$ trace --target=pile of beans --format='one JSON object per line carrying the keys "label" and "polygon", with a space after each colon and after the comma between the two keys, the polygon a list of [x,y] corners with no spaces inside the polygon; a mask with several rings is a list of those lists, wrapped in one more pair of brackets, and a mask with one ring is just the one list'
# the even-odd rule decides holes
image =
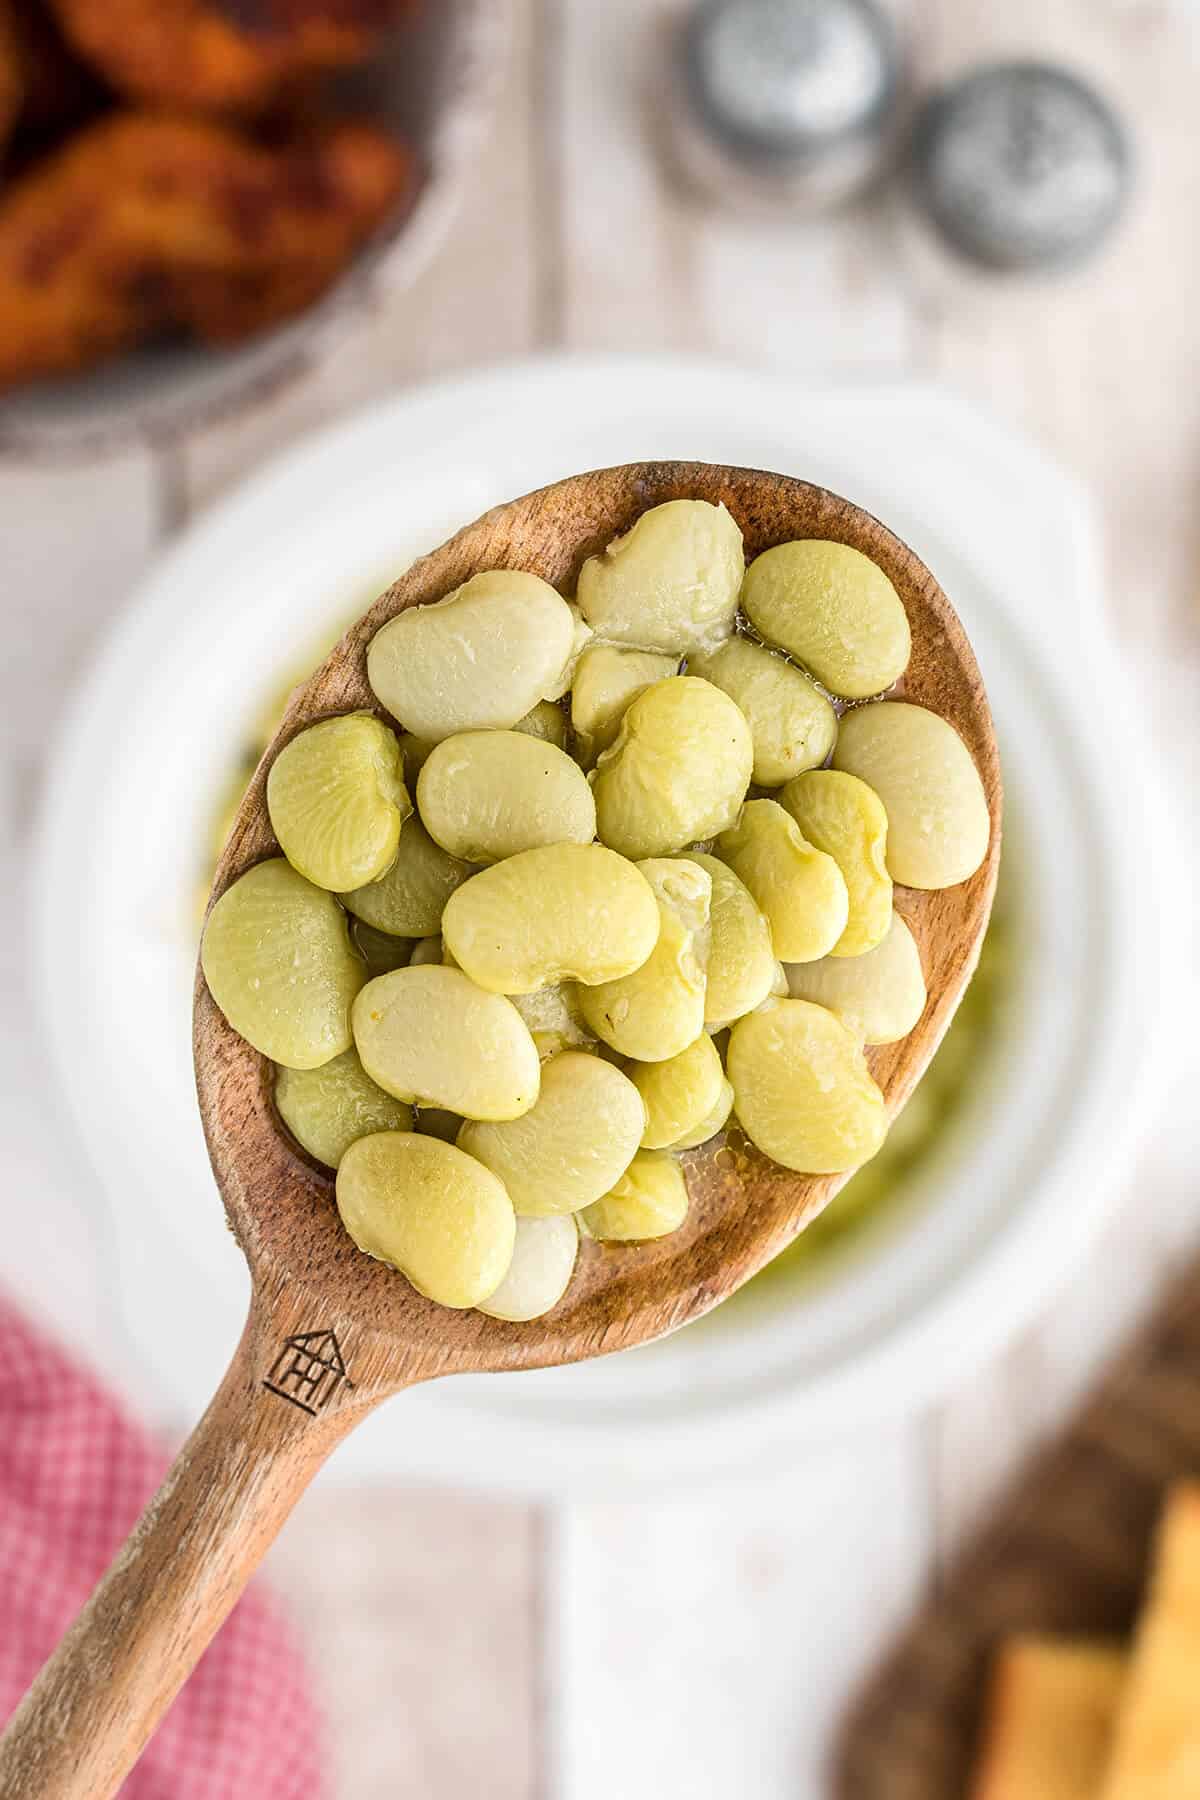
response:
{"label": "pile of beans", "polygon": [[680,1153],[710,1140],[733,1118],[763,1154],[805,1175],[847,1172],[873,1157],[887,1133],[884,1103],[863,1052],[911,1031],[927,1000],[918,946],[893,901],[893,883],[934,890],[966,880],[986,856],[990,819],[977,769],[953,727],[930,710],[881,696],[903,675],[911,649],[906,611],[886,574],[852,547],[816,539],[780,544],[744,565],[741,531],[725,507],[681,499],[653,508],[582,569],[573,602],[531,573],[492,570],[382,626],[368,648],[368,679],[382,710],[328,718],[298,733],[274,759],[266,792],[280,855],[249,869],[212,907],[201,957],[210,992],[232,1027],[277,1065],[277,1111],[299,1146],[336,1172],[337,1207],[353,1241],[437,1302],[517,1322],[545,1314],[569,1287],[581,1233],[603,1242],[641,1242],[678,1230],[689,1210]]}

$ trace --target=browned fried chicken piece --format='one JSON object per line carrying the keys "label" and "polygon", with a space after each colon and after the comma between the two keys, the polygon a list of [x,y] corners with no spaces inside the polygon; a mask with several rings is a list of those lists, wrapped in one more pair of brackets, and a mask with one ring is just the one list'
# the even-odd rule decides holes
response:
{"label": "browned fried chicken piece", "polygon": [[266,150],[225,126],[162,114],[132,112],[112,115],[84,131],[0,196],[0,387],[85,368],[150,337],[180,330],[212,343],[230,343],[303,310],[331,284],[359,245],[384,218],[410,201],[416,182],[412,160],[403,146],[366,124],[334,123],[290,146]]}
{"label": "browned fried chicken piece", "polygon": [[79,54],[93,64],[114,88],[140,102],[190,109],[256,110],[269,103],[281,88],[309,74],[351,65],[370,54],[380,34],[410,9],[411,0],[49,0],[64,32]]}
{"label": "browned fried chicken piece", "polygon": [[104,102],[105,92],[97,76],[74,56],[45,7],[37,0],[0,0],[0,10],[7,12],[21,72],[22,104],[19,125],[29,142],[27,150],[41,145],[94,116]]}

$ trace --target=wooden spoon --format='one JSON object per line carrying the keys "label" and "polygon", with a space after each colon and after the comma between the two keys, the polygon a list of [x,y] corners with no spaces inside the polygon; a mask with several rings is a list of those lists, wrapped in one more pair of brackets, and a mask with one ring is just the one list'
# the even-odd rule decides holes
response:
{"label": "wooden spoon", "polygon": [[[231,1227],[250,1265],[254,1290],[245,1332],[215,1398],[123,1550],[25,1698],[0,1746],[0,1792],[10,1800],[101,1800],[115,1791],[297,1500],[330,1451],[387,1396],[436,1376],[569,1363],[651,1341],[701,1315],[762,1268],[827,1204],[848,1177],[805,1178],[768,1162],[734,1130],[686,1157],[690,1217],[675,1235],[641,1247],[584,1244],[570,1291],[549,1316],[517,1326],[424,1301],[401,1275],[359,1253],[338,1222],[330,1172],[306,1160],[283,1133],[273,1108],[271,1067],[227,1026],[198,974],[195,995],[195,1057],[200,1104],[211,1158]],[[571,478],[490,512],[409,570],[376,603],[293,700],[247,792],[216,874],[215,893],[277,848],[266,813],[265,774],[282,744],[317,718],[376,704],[366,681],[366,646],[382,623],[406,607],[438,599],[475,572],[503,566],[533,571],[570,592],[581,563],[653,505],[682,496],[725,502],[743,529],[748,557],[784,540],[816,536],[857,546],[887,571],[909,612],[914,650],[901,690],[949,720],[965,740],[981,774],[993,822],[988,859],[970,881],[941,892],[899,891],[898,902],[921,947],[930,1000],[916,1029],[901,1042],[868,1052],[891,1114],[906,1100],[942,1038],[976,962],[992,902],[1000,845],[1001,784],[992,724],[979,672],[960,623],[931,574],[907,547],[870,515],[821,488],[772,474],[692,463],[635,464]]]}

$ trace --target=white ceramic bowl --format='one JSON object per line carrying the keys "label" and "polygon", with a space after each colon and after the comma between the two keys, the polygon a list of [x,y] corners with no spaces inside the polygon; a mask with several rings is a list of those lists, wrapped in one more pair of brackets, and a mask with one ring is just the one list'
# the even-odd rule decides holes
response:
{"label": "white ceramic bowl", "polygon": [[386,126],[392,125],[417,154],[424,182],[411,213],[384,227],[315,306],[281,326],[228,351],[194,346],[136,351],[94,371],[64,380],[38,383],[0,398],[0,456],[72,457],[109,449],[139,437],[162,439],[266,399],[311,366],[341,332],[350,329],[380,291],[407,288],[426,267],[449,227],[488,118],[509,49],[511,0],[431,0],[349,81],[351,94],[361,89],[361,111]]}
{"label": "white ceramic bowl", "polygon": [[33,885],[34,954],[44,1021],[65,1097],[110,1212],[121,1312],[159,1409],[176,1423],[200,1412],[239,1329],[248,1287],[207,1167],[192,1089],[188,1039],[196,888],[215,799],[248,723],[281,671],[416,554],[495,502],[579,468],[663,455],[759,465],[819,480],[877,512],[929,562],[960,612],[977,648],[1001,736],[1016,880],[1010,878],[1019,974],[997,1045],[923,1189],[923,1198],[803,1284],[780,1282],[724,1321],[720,1314],[663,1344],[570,1370],[429,1384],[383,1409],[340,1451],[334,1470],[412,1473],[530,1491],[652,1482],[765,1454],[923,1402],[1026,1320],[1070,1269],[1097,1230],[1135,1134],[1156,1040],[1158,884],[1122,853],[1128,820],[1154,785],[1103,635],[1094,530],[1080,491],[1044,457],[945,394],[924,387],[801,389],[782,379],[699,362],[606,358],[521,364],[398,397],[289,453],[191,529],[151,572],[78,696],[50,782]]}

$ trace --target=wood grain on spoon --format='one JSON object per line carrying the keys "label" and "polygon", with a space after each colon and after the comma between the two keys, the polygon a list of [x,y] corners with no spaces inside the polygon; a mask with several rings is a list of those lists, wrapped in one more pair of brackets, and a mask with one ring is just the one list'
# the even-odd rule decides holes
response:
{"label": "wood grain on spoon", "polygon": [[[646,1342],[704,1313],[761,1269],[828,1203],[848,1176],[805,1178],[767,1161],[734,1130],[685,1156],[690,1217],[673,1236],[638,1246],[583,1244],[576,1275],[562,1302],[542,1319],[514,1326],[424,1301],[400,1274],[360,1254],[339,1224],[330,1172],[307,1160],[283,1133],[273,1108],[271,1067],[225,1023],[198,975],[195,1008],[196,1073],[207,1142],[231,1227],[250,1265],[254,1293],[246,1331],[216,1398],[121,1555],[23,1702],[0,1747],[0,1791],[7,1800],[99,1800],[114,1792],[315,1470],[347,1432],[392,1392],[441,1375],[569,1363]],[[742,527],[748,559],[773,544],[807,536],[847,542],[887,572],[908,610],[914,650],[899,691],[947,718],[967,743],[981,775],[993,826],[987,858],[970,881],[938,892],[897,891],[897,903],[919,942],[930,998],[910,1036],[867,1054],[891,1114],[903,1104],[937,1047],[974,968],[990,911],[1000,851],[1001,784],[994,733],[981,678],[961,625],[932,575],[909,549],[869,514],[821,488],[778,475],[695,463],[634,464],[568,479],[490,512],[413,567],[381,597],[296,695],[248,790],[217,872],[215,894],[262,858],[278,853],[265,806],[265,774],[282,744],[317,718],[357,708],[379,709],[366,681],[366,646],[379,626],[404,608],[439,599],[480,569],[525,568],[570,592],[580,565],[651,506],[682,496],[724,502]]]}

